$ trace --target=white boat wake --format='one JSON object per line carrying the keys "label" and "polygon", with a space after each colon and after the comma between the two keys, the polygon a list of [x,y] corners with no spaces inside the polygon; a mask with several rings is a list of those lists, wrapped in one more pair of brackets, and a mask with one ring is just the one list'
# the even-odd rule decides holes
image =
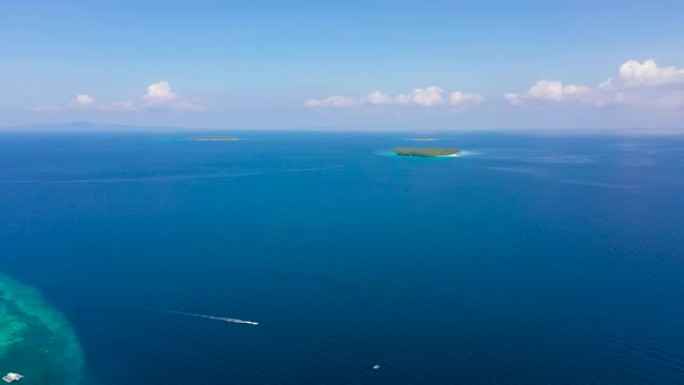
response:
{"label": "white boat wake", "polygon": [[230,323],[243,324],[255,326],[259,325],[259,322],[244,320],[233,318],[221,317],[209,315],[183,312],[170,310],[156,309],[156,310],[168,313],[184,315],[186,316],[200,318],[218,321]]}

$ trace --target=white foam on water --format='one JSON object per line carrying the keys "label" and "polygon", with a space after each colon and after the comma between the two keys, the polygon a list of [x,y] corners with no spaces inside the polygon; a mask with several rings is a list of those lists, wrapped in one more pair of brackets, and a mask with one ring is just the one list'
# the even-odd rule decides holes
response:
{"label": "white foam on water", "polygon": [[169,310],[157,309],[153,309],[155,310],[164,312],[169,313],[183,315],[193,317],[206,319],[224,322],[230,323],[243,324],[255,326],[259,325],[259,322],[238,319],[234,318],[222,317],[210,315],[184,312]]}
{"label": "white foam on water", "polygon": [[479,155],[479,153],[478,152],[465,150],[461,150],[459,154],[457,156],[463,157],[464,156],[470,156]]}

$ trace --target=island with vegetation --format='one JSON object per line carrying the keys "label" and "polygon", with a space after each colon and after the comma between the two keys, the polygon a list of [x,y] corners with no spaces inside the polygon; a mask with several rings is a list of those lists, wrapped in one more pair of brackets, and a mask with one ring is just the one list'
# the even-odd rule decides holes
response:
{"label": "island with vegetation", "polygon": [[238,139],[237,137],[229,136],[201,136],[203,137],[199,137],[193,138],[193,140],[198,141],[237,141]]}
{"label": "island with vegetation", "polygon": [[438,157],[457,156],[461,153],[459,149],[451,148],[428,148],[406,147],[396,148],[392,150],[396,155],[405,156],[428,157]]}

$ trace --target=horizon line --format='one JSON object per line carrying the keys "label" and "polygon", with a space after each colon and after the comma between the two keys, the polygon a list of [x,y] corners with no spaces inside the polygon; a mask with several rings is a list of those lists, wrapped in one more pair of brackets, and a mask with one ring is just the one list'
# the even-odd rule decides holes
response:
{"label": "horizon line", "polygon": [[310,127],[266,128],[262,127],[244,128],[223,128],[133,124],[82,122],[71,122],[67,123],[38,123],[0,126],[0,133],[128,133],[161,133],[184,132],[256,132],[327,133],[356,133],[379,134],[429,134],[433,135],[446,134],[475,134],[479,133],[556,135],[596,135],[619,136],[684,136],[684,129],[636,128],[441,128],[417,129],[374,127],[326,127],[322,126]]}

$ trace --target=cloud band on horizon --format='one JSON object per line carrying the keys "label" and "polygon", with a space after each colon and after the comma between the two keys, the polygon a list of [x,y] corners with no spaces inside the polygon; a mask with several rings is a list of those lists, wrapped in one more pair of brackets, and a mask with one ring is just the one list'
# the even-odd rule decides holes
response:
{"label": "cloud band on horizon", "polygon": [[535,102],[571,102],[600,107],[615,105],[622,105],[679,109],[684,108],[684,69],[673,67],[659,67],[654,59],[650,59],[641,63],[635,60],[630,60],[619,66],[617,77],[611,77],[594,87],[584,85],[566,84],[560,81],[543,79],[537,82],[524,93],[508,93],[503,96],[513,105],[518,106],[523,104]]}
{"label": "cloud band on horizon", "polygon": [[72,101],[65,104],[61,104],[52,103],[41,106],[31,107],[29,110],[43,112],[81,110],[86,110],[108,112],[114,111],[129,112],[134,112],[150,110],[200,111],[204,111],[208,109],[204,103],[186,98],[172,91],[170,83],[164,80],[151,84],[147,88],[147,93],[143,95],[137,100],[130,99],[111,102],[112,103],[100,103],[94,98],[87,94],[78,94]]}
{"label": "cloud band on horizon", "polygon": [[352,98],[338,95],[334,95],[323,99],[311,99],[306,101],[304,105],[311,108],[330,107],[343,108],[347,107],[370,106],[410,106],[431,107],[443,105],[460,106],[472,106],[483,102],[484,98],[482,95],[473,93],[465,93],[461,91],[453,91],[445,99],[443,88],[436,86],[430,86],[425,88],[415,88],[410,94],[400,94],[393,96],[381,91],[374,91],[362,98]]}

